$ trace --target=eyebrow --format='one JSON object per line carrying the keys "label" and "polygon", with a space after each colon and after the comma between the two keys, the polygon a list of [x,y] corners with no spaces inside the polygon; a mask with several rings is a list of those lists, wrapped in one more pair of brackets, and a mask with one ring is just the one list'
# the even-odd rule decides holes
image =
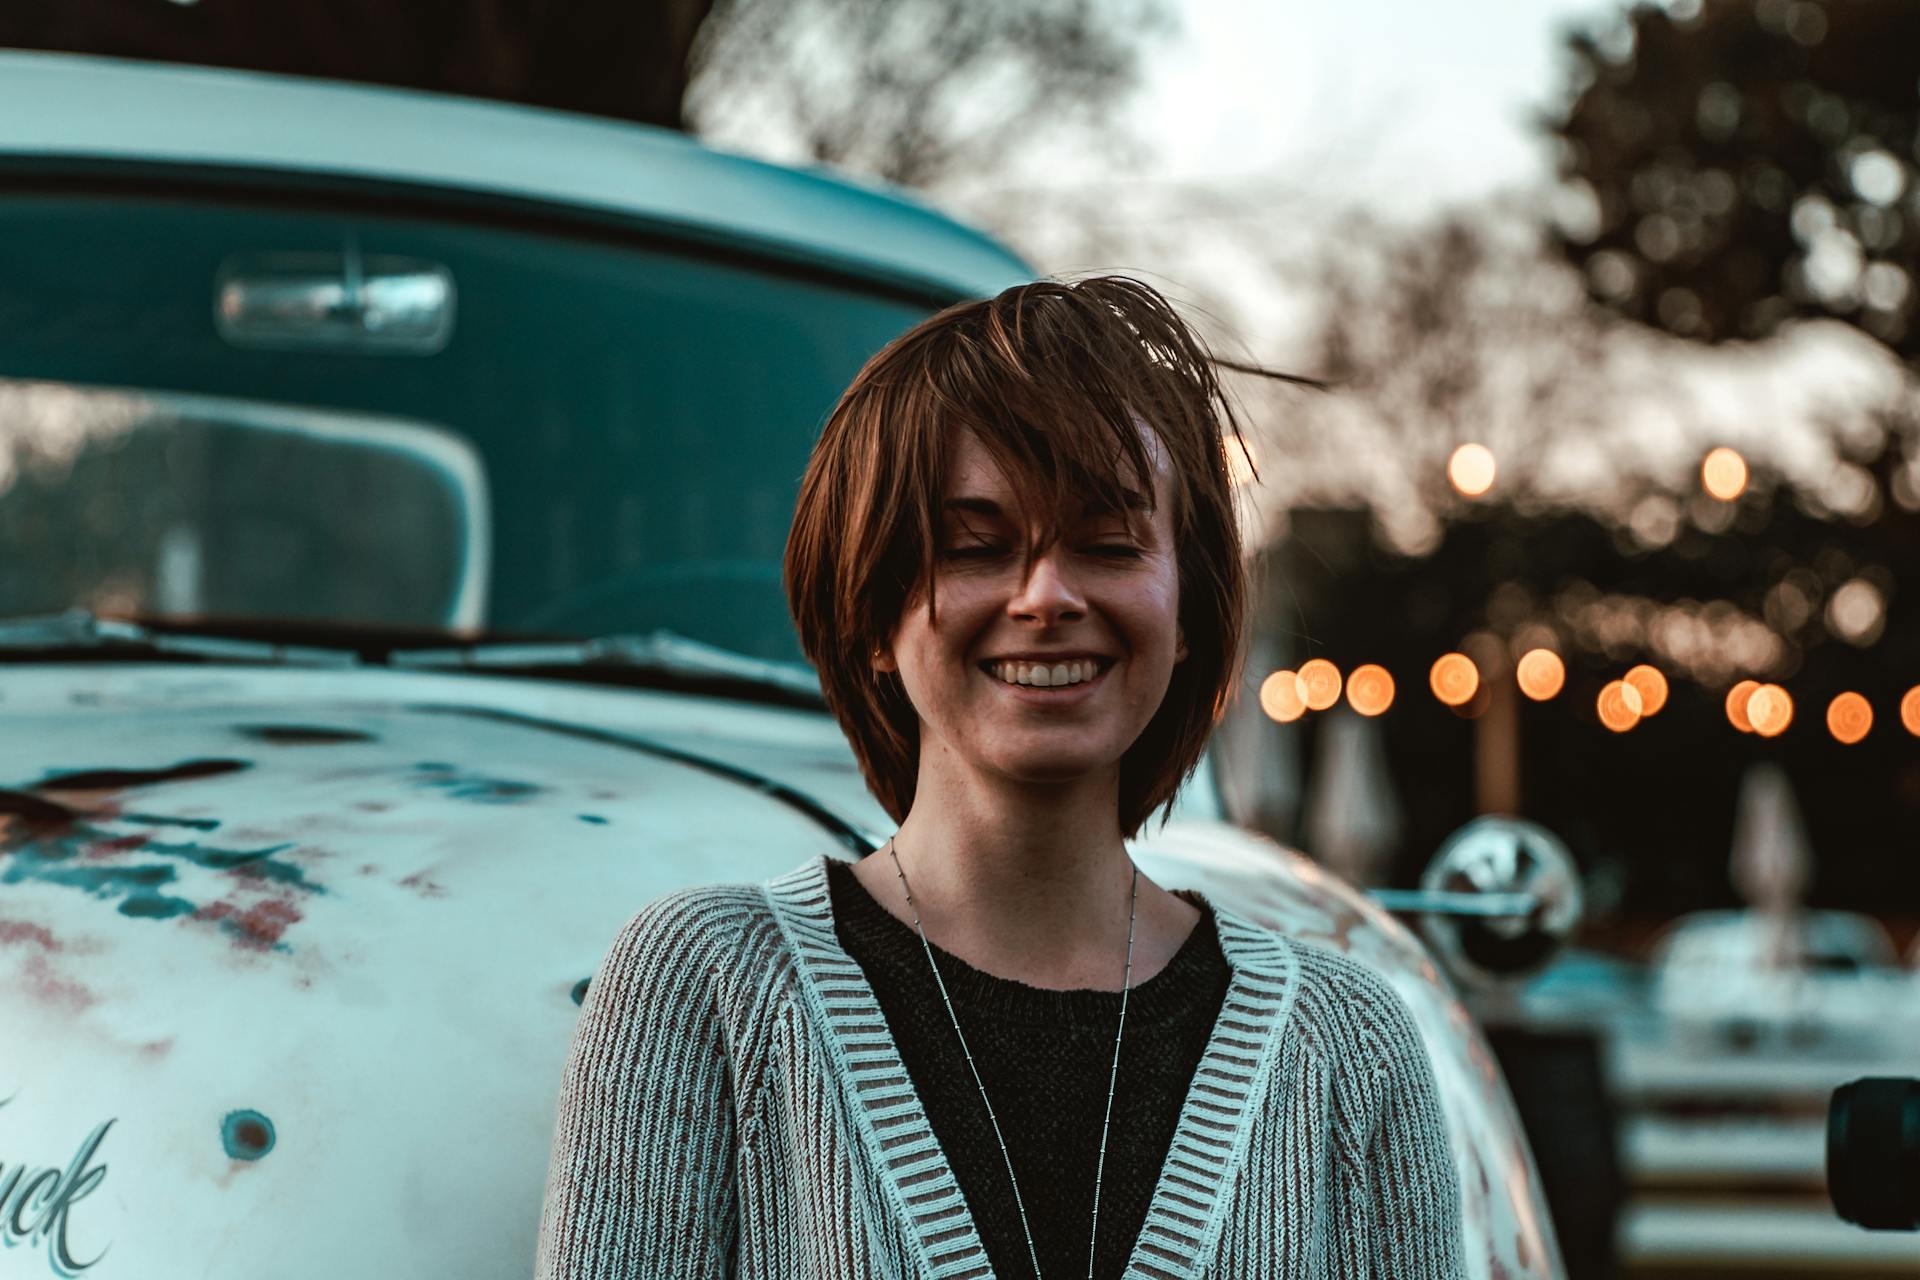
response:
{"label": "eyebrow", "polygon": [[[993,499],[982,496],[961,496],[947,499],[943,504],[943,509],[949,511],[965,511],[1003,519],[1007,516],[1002,507]],[[1150,503],[1140,492],[1127,487],[1123,492],[1125,504],[1131,509],[1143,511],[1150,510]],[[1103,503],[1093,502],[1084,507],[1083,515],[1093,516],[1111,513],[1111,508]]]}

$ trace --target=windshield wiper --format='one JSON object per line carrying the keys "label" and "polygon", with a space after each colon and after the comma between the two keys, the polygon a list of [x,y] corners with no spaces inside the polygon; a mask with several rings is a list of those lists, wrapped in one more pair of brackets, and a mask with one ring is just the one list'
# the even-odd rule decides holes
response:
{"label": "windshield wiper", "polygon": [[752,657],[701,642],[663,628],[643,634],[614,634],[575,641],[496,642],[458,647],[393,651],[387,659],[396,668],[554,668],[599,666],[654,672],[668,676],[701,679],[723,679],[780,690],[818,703],[823,699],[817,676],[804,666]]}
{"label": "windshield wiper", "polygon": [[132,622],[102,617],[77,607],[58,614],[0,618],[0,653],[19,651],[102,651],[125,650],[232,661],[290,665],[343,667],[361,665],[356,651],[160,630]]}

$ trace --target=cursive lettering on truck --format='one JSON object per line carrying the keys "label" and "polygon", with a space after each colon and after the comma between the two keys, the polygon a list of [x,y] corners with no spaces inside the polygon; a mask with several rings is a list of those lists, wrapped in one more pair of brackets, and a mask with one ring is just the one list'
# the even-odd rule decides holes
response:
{"label": "cursive lettering on truck", "polygon": [[[63,1171],[57,1166],[35,1167],[24,1162],[10,1163],[0,1156],[0,1244],[12,1247],[23,1242],[32,1247],[46,1240],[53,1269],[62,1276],[76,1276],[98,1263],[106,1250],[83,1262],[74,1259],[68,1240],[68,1214],[73,1205],[96,1190],[107,1174],[107,1165],[92,1163],[106,1134],[116,1119],[109,1119],[99,1124],[85,1139]],[[0,1100],[2,1108],[12,1098]]]}

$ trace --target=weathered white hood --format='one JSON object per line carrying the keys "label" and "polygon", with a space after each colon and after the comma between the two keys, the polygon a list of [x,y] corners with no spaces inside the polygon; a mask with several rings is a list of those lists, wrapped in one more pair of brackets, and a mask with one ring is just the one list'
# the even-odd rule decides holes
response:
{"label": "weathered white hood", "polygon": [[[580,987],[621,925],[649,898],[691,883],[764,880],[822,852],[845,856],[890,829],[828,717],[721,700],[483,677],[366,670],[315,672],[207,667],[0,667],[0,1196],[7,1262],[24,1276],[73,1264],[96,1276],[519,1277],[530,1269],[554,1105]],[[1406,993],[1432,1044],[1461,1153],[1475,1273],[1552,1276],[1559,1270],[1506,1094],[1478,1036],[1407,932],[1304,861],[1216,822],[1178,822],[1135,847],[1143,869],[1165,885],[1199,888],[1238,911],[1375,962]]]}

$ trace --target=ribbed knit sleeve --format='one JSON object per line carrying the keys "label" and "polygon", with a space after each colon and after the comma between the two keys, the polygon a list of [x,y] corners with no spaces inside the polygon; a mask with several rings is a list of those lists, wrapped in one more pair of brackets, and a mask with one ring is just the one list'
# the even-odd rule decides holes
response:
{"label": "ribbed knit sleeve", "polygon": [[1382,1060],[1362,1081],[1367,1122],[1337,1153],[1333,1195],[1335,1220],[1341,1225],[1330,1250],[1335,1275],[1350,1280],[1458,1280],[1466,1275],[1457,1174],[1429,1054],[1421,1042],[1410,1014],[1391,998],[1378,1007],[1386,1018],[1387,1041]]}
{"label": "ribbed knit sleeve", "polygon": [[726,910],[713,896],[688,890],[649,903],[621,930],[589,984],[562,1081],[535,1267],[536,1280],[666,1280],[717,1280],[734,1272],[738,1218],[734,1173],[735,1119],[726,1044],[714,993],[732,945]]}

